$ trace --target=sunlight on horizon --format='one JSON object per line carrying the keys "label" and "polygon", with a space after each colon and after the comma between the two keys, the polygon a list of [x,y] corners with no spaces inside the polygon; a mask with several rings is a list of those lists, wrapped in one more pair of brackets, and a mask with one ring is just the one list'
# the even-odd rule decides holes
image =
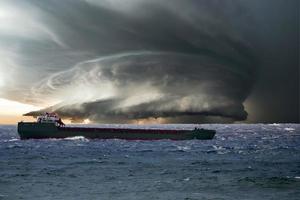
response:
{"label": "sunlight on horizon", "polygon": [[34,119],[31,117],[27,117],[23,116],[23,114],[28,112],[41,109],[40,107],[35,106],[28,104],[21,103],[16,101],[12,101],[7,99],[0,98],[0,124],[12,124],[22,120],[30,120]]}

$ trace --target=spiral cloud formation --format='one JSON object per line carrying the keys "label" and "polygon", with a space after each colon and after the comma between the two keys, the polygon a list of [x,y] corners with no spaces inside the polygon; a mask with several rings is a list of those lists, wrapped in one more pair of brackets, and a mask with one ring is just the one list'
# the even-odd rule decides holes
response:
{"label": "spiral cloud formation", "polygon": [[245,106],[245,102],[253,90],[263,68],[263,60],[261,52],[265,47],[260,42],[260,34],[257,29],[261,23],[256,17],[258,3],[250,3],[246,1],[223,1],[219,0],[201,1],[195,0],[181,1],[111,0],[99,1],[95,0],[75,1],[45,1],[31,0],[15,5],[9,1],[1,3],[3,12],[0,19],[11,22],[0,26],[0,37],[5,39],[0,42],[0,55],[5,56],[3,71],[18,79],[3,78],[6,86],[0,84],[1,89],[0,96],[42,106],[46,108],[25,114],[34,116],[45,111],[53,111],[76,122],[86,119],[96,122],[133,122],[141,120],[160,120],[160,122],[183,122],[187,123],[205,121],[235,121],[246,120],[248,115]]}

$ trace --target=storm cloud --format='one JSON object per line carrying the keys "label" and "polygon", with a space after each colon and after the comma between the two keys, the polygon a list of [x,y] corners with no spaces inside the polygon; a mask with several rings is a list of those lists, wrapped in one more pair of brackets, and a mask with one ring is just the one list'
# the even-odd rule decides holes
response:
{"label": "storm cloud", "polygon": [[[193,122],[199,119],[204,121],[213,117],[212,121],[239,120],[247,120],[247,114],[244,104],[256,85],[260,73],[264,71],[262,49],[266,47],[260,43],[260,32],[256,29],[261,26],[257,16],[257,3],[247,3],[247,1],[155,1],[119,0],[96,1],[92,0],[80,1],[36,1],[32,0],[15,5],[9,2],[3,4],[7,10],[0,19],[16,22],[0,27],[0,53],[7,58],[1,69],[11,76],[4,76],[0,96],[46,107],[42,110],[30,112],[26,115],[35,115],[45,111],[55,111],[63,117],[78,121],[86,119],[97,122],[131,122],[135,120],[154,119],[166,119],[166,122]],[[8,11],[14,11],[18,15],[10,16]],[[8,77],[16,77],[18,81],[13,80]]]}

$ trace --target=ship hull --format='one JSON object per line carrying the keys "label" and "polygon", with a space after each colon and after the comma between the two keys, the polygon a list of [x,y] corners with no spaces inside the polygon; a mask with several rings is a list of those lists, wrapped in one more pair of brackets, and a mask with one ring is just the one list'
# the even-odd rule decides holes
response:
{"label": "ship hull", "polygon": [[156,140],[167,139],[176,140],[207,139],[212,139],[216,133],[215,130],[198,129],[190,130],[175,130],[153,129],[143,129],[109,128],[99,128],[77,127],[58,127],[53,123],[46,123],[24,122],[18,122],[18,132],[21,139],[36,139],[59,138],[65,138],[78,136],[82,136],[86,138],[93,139],[114,139],[137,140]]}

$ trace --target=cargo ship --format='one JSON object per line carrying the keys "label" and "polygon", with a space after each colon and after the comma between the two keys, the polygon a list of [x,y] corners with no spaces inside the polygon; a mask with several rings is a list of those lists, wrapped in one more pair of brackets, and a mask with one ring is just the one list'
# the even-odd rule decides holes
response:
{"label": "cargo ship", "polygon": [[36,139],[59,138],[65,138],[78,136],[82,136],[89,139],[114,139],[137,140],[159,140],[163,139],[180,140],[185,140],[200,139],[202,140],[213,139],[216,132],[215,130],[211,130],[199,128],[179,130],[168,129],[136,128],[110,128],[88,127],[78,127],[66,126],[58,116],[57,114],[53,113],[45,113],[44,115],[38,116],[36,122],[18,122],[18,133],[21,139]]}

